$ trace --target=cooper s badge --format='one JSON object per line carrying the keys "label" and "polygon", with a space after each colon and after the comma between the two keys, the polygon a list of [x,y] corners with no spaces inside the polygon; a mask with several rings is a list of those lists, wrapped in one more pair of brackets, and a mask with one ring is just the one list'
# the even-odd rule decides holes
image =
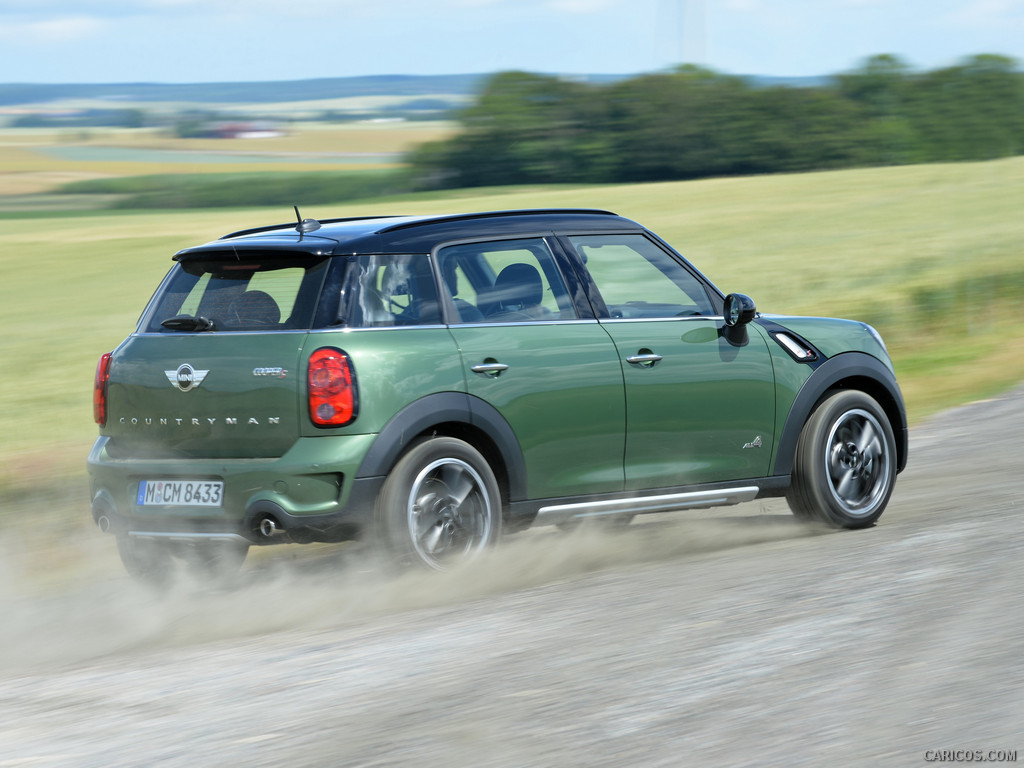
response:
{"label": "cooper s badge", "polygon": [[258,367],[253,369],[252,374],[255,377],[270,377],[280,379],[287,377],[288,371],[281,367]]}

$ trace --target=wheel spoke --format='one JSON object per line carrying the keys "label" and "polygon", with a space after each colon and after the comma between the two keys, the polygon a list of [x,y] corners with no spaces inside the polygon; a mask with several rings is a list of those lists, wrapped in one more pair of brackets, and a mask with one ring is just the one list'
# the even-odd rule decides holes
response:
{"label": "wheel spoke", "polygon": [[436,522],[437,518],[433,511],[438,494],[431,492],[424,492],[417,498],[412,510],[412,520],[415,522],[417,538],[422,538],[427,532]]}
{"label": "wheel spoke", "polygon": [[829,474],[834,478],[838,477],[844,470],[844,465],[842,460],[843,454],[843,447],[841,442],[836,442],[829,451],[828,462]]}
{"label": "wheel spoke", "polygon": [[860,438],[857,442],[857,446],[858,450],[862,456],[877,456],[881,451],[881,442],[878,433],[873,424],[869,421],[863,421]]}
{"label": "wheel spoke", "polygon": [[837,495],[844,500],[850,500],[852,495],[850,489],[854,486],[856,481],[855,472],[853,469],[847,469],[843,471],[840,482],[835,486]]}
{"label": "wheel spoke", "polygon": [[466,499],[476,486],[474,478],[459,465],[453,464],[447,464],[442,469],[442,480],[447,487],[450,496],[456,508],[461,508]]}
{"label": "wheel spoke", "polygon": [[440,521],[434,521],[434,524],[429,527],[419,538],[419,543],[421,547],[427,554],[436,554],[444,531]]}

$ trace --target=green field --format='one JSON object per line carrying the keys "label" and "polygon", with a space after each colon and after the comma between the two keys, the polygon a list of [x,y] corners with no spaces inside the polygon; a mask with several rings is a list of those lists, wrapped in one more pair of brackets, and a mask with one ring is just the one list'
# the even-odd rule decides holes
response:
{"label": "green field", "polygon": [[447,123],[398,123],[379,125],[359,123],[345,125],[315,124],[290,128],[285,137],[242,139],[184,139],[167,135],[166,131],[151,129],[96,129],[74,130],[28,129],[0,131],[0,211],[15,209],[20,196],[50,193],[71,182],[99,179],[118,179],[147,175],[187,175],[256,172],[310,172],[317,163],[321,170],[377,170],[397,167],[400,155],[423,143],[449,137],[454,127]]}
{"label": "green field", "polygon": [[[1024,378],[1024,157],[986,163],[902,167],[646,185],[470,191],[343,205],[323,201],[304,209],[303,215],[323,218],[356,214],[439,212],[557,206],[606,208],[643,222],[675,245],[724,290],[749,293],[763,311],[852,317],[873,323],[887,337],[914,422],[944,407],[998,393]],[[0,429],[3,436],[0,499],[6,509],[40,493],[78,520],[88,508],[83,482],[85,455],[95,434],[90,402],[95,362],[129,332],[176,250],[244,227],[291,220],[290,209],[220,209],[215,211],[55,213],[0,219],[0,312],[5,370]]]}

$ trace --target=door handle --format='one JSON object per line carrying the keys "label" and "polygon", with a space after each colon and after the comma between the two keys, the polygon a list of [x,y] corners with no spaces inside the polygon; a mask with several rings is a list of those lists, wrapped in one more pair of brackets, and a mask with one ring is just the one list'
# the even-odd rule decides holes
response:
{"label": "door handle", "polygon": [[506,364],[493,362],[491,363],[484,363],[471,366],[471,370],[475,373],[493,376],[498,376],[510,367]]}
{"label": "door handle", "polygon": [[652,366],[663,359],[663,357],[655,353],[640,353],[626,357],[626,362],[637,365],[642,365],[648,367]]}

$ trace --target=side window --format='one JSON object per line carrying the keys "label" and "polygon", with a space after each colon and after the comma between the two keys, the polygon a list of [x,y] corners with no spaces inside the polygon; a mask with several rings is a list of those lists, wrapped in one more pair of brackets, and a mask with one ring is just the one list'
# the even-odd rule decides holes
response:
{"label": "side window", "polygon": [[439,324],[441,320],[435,285],[429,259],[425,254],[406,255],[371,255],[358,257],[350,267],[346,290],[349,300],[347,324],[351,327],[385,327]]}
{"label": "side window", "polygon": [[527,322],[574,319],[578,317],[562,276],[546,243],[540,238],[454,245],[444,248],[437,254],[444,287],[452,298],[460,323]]}
{"label": "side window", "polygon": [[699,280],[660,247],[641,235],[588,235],[569,238],[593,279],[612,318],[658,318],[714,315],[714,311],[704,287]]}

